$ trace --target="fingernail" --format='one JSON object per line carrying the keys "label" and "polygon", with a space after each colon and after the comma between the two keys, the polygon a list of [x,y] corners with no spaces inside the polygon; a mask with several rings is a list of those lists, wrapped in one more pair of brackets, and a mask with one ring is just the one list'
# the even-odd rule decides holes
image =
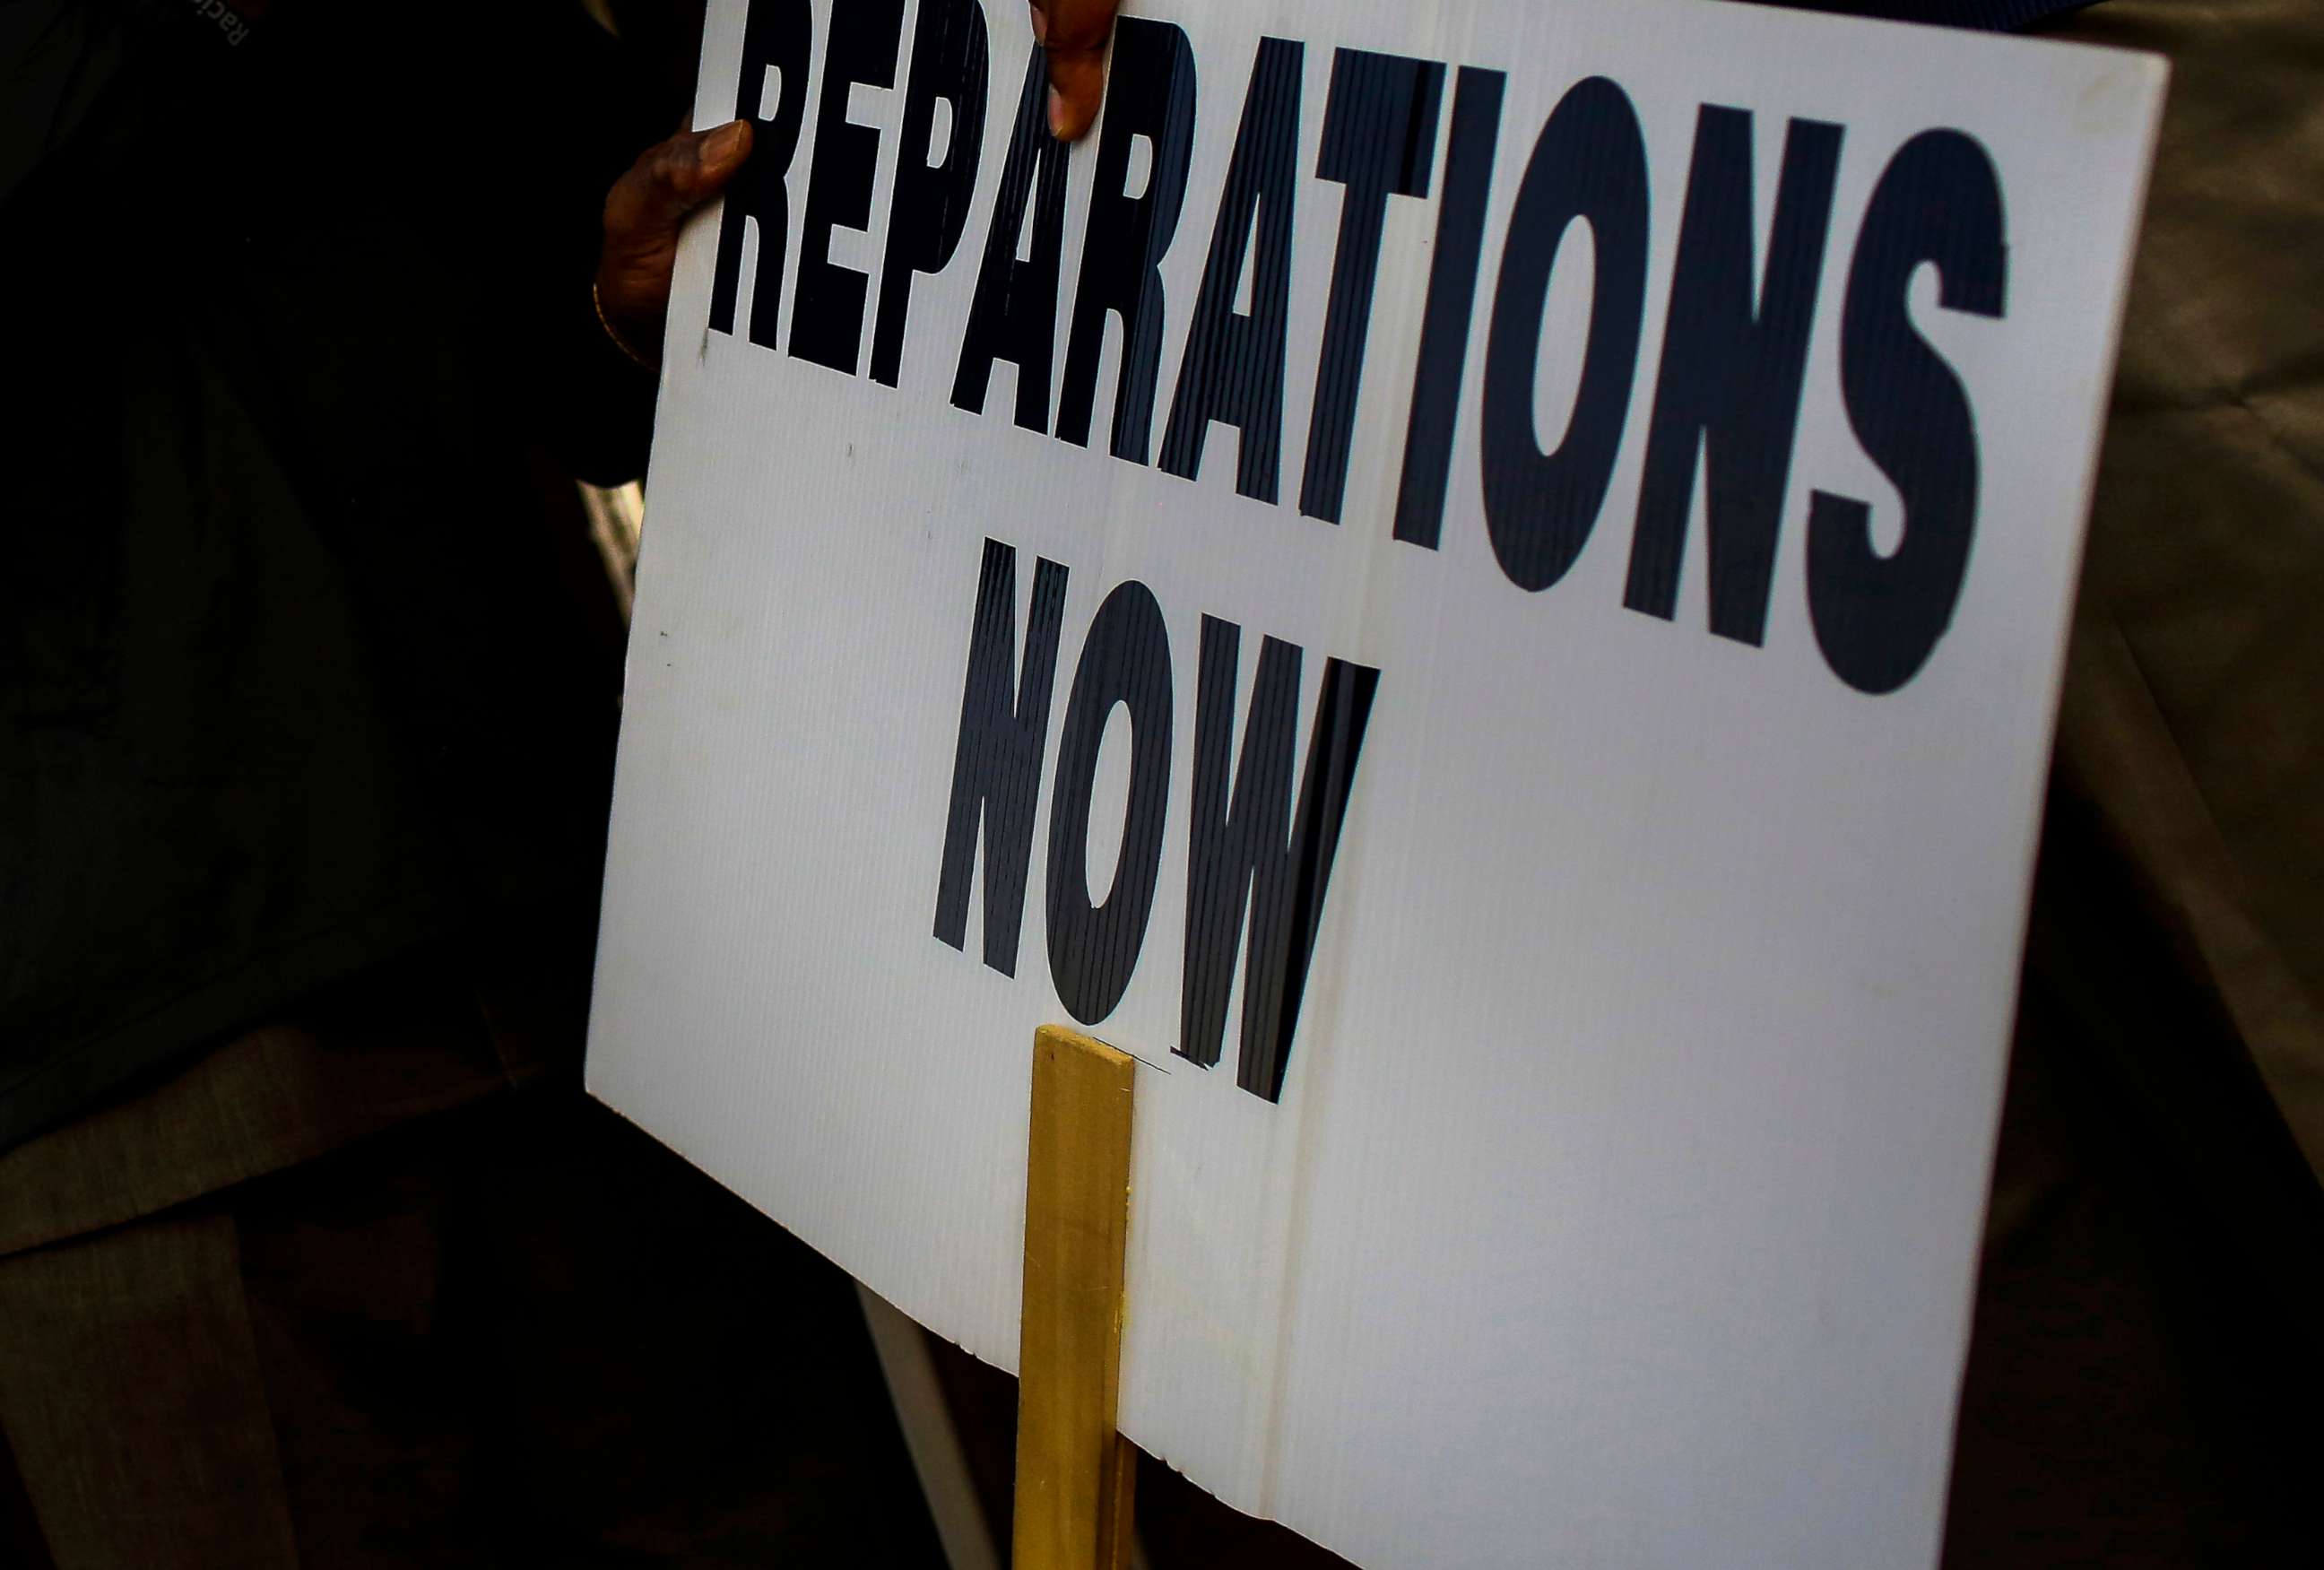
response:
{"label": "fingernail", "polygon": [[1053,88],[1049,91],[1047,102],[1047,123],[1053,136],[1064,136],[1066,122],[1065,102],[1056,88]]}
{"label": "fingernail", "polygon": [[1031,23],[1033,33],[1037,43],[1045,42],[1047,23],[1045,9],[1038,5],[1031,7]]}
{"label": "fingernail", "polygon": [[703,153],[706,162],[715,164],[724,164],[740,155],[747,132],[745,125],[739,120],[728,124],[711,133],[703,144]]}

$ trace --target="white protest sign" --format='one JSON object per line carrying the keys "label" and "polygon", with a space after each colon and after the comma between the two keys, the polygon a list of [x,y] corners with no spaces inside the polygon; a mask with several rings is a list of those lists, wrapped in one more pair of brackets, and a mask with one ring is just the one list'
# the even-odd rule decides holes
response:
{"label": "white protest sign", "polygon": [[1105,117],[1069,157],[1049,140],[1024,8],[958,0],[723,0],[711,5],[696,124],[760,119],[751,168],[679,260],[632,648],[589,1068],[595,1091],[939,1333],[1014,1366],[1032,1032],[1071,1019],[1139,1057],[1121,1427],[1200,1483],[1370,1565],[1917,1566],[1934,1557],[2061,651],[2163,70],[2143,57],[1687,0],[1139,4],[1116,37]]}

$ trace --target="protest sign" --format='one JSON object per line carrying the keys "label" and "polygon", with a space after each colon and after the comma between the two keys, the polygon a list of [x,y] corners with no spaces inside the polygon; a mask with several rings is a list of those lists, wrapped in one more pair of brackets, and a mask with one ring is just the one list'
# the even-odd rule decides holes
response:
{"label": "protest sign", "polygon": [[1120,1408],[1123,1432],[1212,1490],[1370,1565],[1902,1565],[1933,1559],[2061,655],[2163,71],[2144,57],[1689,0],[1141,4],[1120,25],[1102,120],[1070,153],[1047,137],[1041,64],[1021,7],[959,0],[723,0],[711,5],[696,122],[759,121],[752,163],[679,259],[632,638],[588,1073],[594,1090],[932,1328],[1005,1367],[1015,1361],[1030,1039],[1044,1020],[1074,1020],[1140,1058]]}

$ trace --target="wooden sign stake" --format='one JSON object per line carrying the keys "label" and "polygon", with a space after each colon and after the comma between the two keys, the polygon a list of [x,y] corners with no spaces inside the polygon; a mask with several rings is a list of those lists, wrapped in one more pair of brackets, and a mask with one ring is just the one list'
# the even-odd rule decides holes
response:
{"label": "wooden sign stake", "polygon": [[1125,1570],[1130,1564],[1136,1451],[1116,1428],[1129,1192],[1133,1060],[1127,1055],[1069,1029],[1046,1025],[1037,1032],[1034,1051],[1027,1193],[1013,1556],[1014,1570]]}

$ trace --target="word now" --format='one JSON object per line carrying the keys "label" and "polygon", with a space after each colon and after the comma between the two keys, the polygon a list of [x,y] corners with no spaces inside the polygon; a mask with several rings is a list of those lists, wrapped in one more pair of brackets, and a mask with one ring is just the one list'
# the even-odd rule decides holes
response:
{"label": "word now", "polygon": [[[1241,629],[1231,622],[1204,617],[1198,659],[1180,1039],[1174,1051],[1206,1067],[1217,1064],[1239,946],[1250,911],[1238,1085],[1270,1101],[1279,1100],[1334,857],[1378,679],[1376,670],[1327,660],[1294,816],[1294,753],[1303,650],[1270,637],[1263,640],[1236,766],[1229,778]],[[1061,1002],[1084,1024],[1104,1019],[1121,1000],[1139,959],[1159,879],[1172,753],[1175,676],[1164,615],[1150,589],[1132,579],[1111,590],[1085,638],[1060,733],[1047,845],[1047,933],[1052,978]],[[1016,550],[988,539],[980,575],[935,915],[935,936],[964,952],[980,823],[983,840],[983,963],[1015,975],[1069,569],[1046,559],[1036,563],[1020,671],[1014,622]],[[1107,723],[1118,705],[1130,720],[1130,790],[1115,874],[1102,903],[1091,900],[1085,868],[1093,784]]]}

